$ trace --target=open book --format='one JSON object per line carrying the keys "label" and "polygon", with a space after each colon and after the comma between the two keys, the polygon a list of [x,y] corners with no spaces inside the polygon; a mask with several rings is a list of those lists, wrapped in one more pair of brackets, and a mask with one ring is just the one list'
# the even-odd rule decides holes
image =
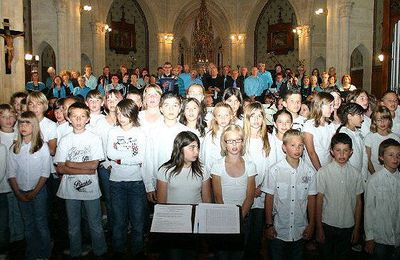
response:
{"label": "open book", "polygon": [[240,234],[240,206],[229,204],[218,204],[202,203],[197,205],[165,205],[157,204],[155,207],[151,228],[151,232],[158,233],[184,233],[207,234]]}

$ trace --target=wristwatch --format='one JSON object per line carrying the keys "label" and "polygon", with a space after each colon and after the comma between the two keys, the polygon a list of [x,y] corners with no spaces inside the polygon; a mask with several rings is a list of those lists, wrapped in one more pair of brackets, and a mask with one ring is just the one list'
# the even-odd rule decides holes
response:
{"label": "wristwatch", "polygon": [[271,223],[269,224],[265,224],[264,229],[270,229],[268,228],[275,226]]}

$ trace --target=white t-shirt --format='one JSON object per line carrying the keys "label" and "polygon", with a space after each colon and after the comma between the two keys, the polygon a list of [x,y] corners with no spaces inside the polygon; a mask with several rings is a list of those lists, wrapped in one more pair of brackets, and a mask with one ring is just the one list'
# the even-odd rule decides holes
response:
{"label": "white t-shirt", "polygon": [[8,153],[8,149],[7,149],[6,145],[0,143],[0,193],[7,193],[11,191],[10,184],[9,186],[8,179],[6,169]]}
{"label": "white t-shirt", "polygon": [[[97,134],[101,137],[103,146],[103,149],[106,153],[107,149],[108,135],[110,130],[116,126],[113,124],[109,124],[104,116],[97,121]],[[101,161],[101,165],[105,168],[108,168],[111,164],[107,157],[107,155],[105,159],[102,163]]]}
{"label": "white t-shirt", "polygon": [[170,178],[168,174],[166,176],[166,170],[163,166],[158,172],[157,175],[157,179],[167,183],[167,203],[186,204],[197,204],[202,202],[202,198],[201,194],[203,182],[207,181],[211,177],[204,172],[202,178],[197,175],[193,176],[191,168],[183,168],[179,174],[176,174]]}
{"label": "white t-shirt", "polygon": [[98,133],[102,130],[99,127],[99,122],[103,119],[105,119],[105,115],[101,114],[91,114],[90,116],[90,120],[86,127],[87,127],[87,129],[92,131],[94,133],[98,135],[100,135],[100,133]]}
{"label": "white t-shirt", "polygon": [[[315,127],[313,119],[306,121],[303,128],[303,132],[310,133],[313,137],[314,148],[319,160],[322,167],[331,161],[330,148],[331,138],[335,133],[336,127],[333,123],[329,124],[327,123],[323,126]],[[309,156],[307,152],[305,152],[305,158],[307,162],[311,165],[313,165]]]}
{"label": "white t-shirt", "polygon": [[377,172],[383,169],[383,165],[381,165],[378,158],[379,156],[379,146],[383,141],[388,139],[391,138],[399,142],[400,142],[400,139],[396,134],[392,133],[388,134],[387,136],[383,136],[378,133],[374,133],[370,132],[365,138],[365,146],[371,148],[371,161],[374,167],[375,171],[376,172]]}
{"label": "white t-shirt", "polygon": [[62,137],[66,135],[67,134],[71,133],[73,130],[73,129],[69,122],[67,121],[57,126],[56,133],[57,131],[57,145],[58,145]]}
{"label": "white t-shirt", "polygon": [[[69,161],[73,162],[100,161],[104,159],[104,153],[100,137],[87,130],[80,134],[70,133],[61,138],[55,157],[55,162],[57,163]],[[86,175],[81,174],[77,175],[70,175],[64,174],[62,178],[60,186],[57,193],[57,196],[64,199],[87,200],[93,200],[99,198],[101,194],[99,186],[97,172],[96,174]]]}
{"label": "white t-shirt", "polygon": [[[39,125],[43,141],[48,144],[49,141],[57,138],[57,124],[49,119],[45,117],[40,121]],[[50,167],[50,171],[51,173],[55,173],[56,171],[53,162],[53,158],[49,163]]]}
{"label": "white t-shirt", "polygon": [[15,131],[11,133],[8,133],[0,131],[0,142],[5,145],[6,145],[8,151],[12,145],[17,138],[18,134],[18,130]]}
{"label": "white t-shirt", "polygon": [[275,135],[277,134],[273,134],[269,135],[270,139],[269,138],[271,148],[270,157],[270,161],[271,165],[286,158],[286,156],[282,148],[283,142],[282,140],[278,139],[279,138]]}
{"label": "white t-shirt", "polygon": [[213,163],[211,170],[211,174],[218,176],[220,176],[221,179],[222,197],[225,204],[229,204],[242,205],[246,197],[247,185],[249,177],[257,175],[256,170],[255,164],[253,162],[245,160],[245,171],[242,176],[238,177],[232,177],[226,172],[225,163],[225,156]]}
{"label": "white t-shirt", "polygon": [[363,177],[363,179],[366,183],[369,173],[368,175],[368,158],[366,152],[364,141],[364,138],[360,130],[356,129],[356,131],[353,131],[344,126],[340,129],[340,133],[345,133],[351,138],[352,142],[352,148],[353,152],[350,158],[349,157],[349,162],[352,166],[360,171]]}
{"label": "white t-shirt", "polygon": [[222,130],[219,130],[216,134],[214,138],[212,136],[211,131],[208,131],[205,136],[201,145],[200,150],[200,159],[204,166],[205,171],[210,175],[211,173],[211,168],[214,162],[222,158],[221,151],[220,139],[222,134]]}
{"label": "white t-shirt", "polygon": [[[107,156],[111,161],[111,169],[110,180],[115,182],[128,181],[141,181],[146,179],[143,170],[143,165],[145,161],[146,143],[146,138],[140,127],[133,127],[127,131],[125,131],[120,127],[114,127],[109,131],[107,145]],[[115,160],[121,160],[120,164],[116,164]]]}
{"label": "white t-shirt", "polygon": [[[269,156],[266,155],[263,149],[263,142],[261,138],[250,138],[249,142],[246,146],[247,150],[244,157],[246,161],[251,161],[255,164],[257,176],[256,177],[256,187],[261,187],[265,181],[266,175],[268,171],[269,166],[271,165],[270,160],[270,156],[272,151],[270,150]],[[252,208],[264,208],[265,193],[262,193],[261,196],[255,198]],[[268,135],[269,140],[271,140],[270,135]]]}
{"label": "white t-shirt", "polygon": [[303,127],[306,120],[306,118],[300,115],[298,115],[298,117],[293,120],[293,124],[292,129],[295,129],[301,131],[303,130]]}
{"label": "white t-shirt", "polygon": [[146,111],[144,110],[141,111],[139,111],[138,117],[140,125],[144,130],[146,134],[146,135],[150,135],[153,130],[159,127],[163,124],[164,120],[164,118],[162,114],[159,119],[153,122],[147,121],[145,117]]}
{"label": "white t-shirt", "polygon": [[400,106],[398,106],[395,112],[395,115],[393,119],[393,124],[392,129],[391,129],[393,133],[399,136],[400,136]]}
{"label": "white t-shirt", "polygon": [[366,135],[370,133],[371,120],[368,116],[364,116],[364,120],[361,125],[361,129],[360,129],[362,134],[365,139]]}
{"label": "white t-shirt", "polygon": [[[152,182],[155,188],[156,182],[158,169],[162,164],[166,162],[170,159],[173,147],[174,140],[179,133],[183,131],[189,131],[193,132],[190,128],[178,122],[172,126],[167,126],[163,121],[159,126],[150,133],[149,138],[149,148],[146,152],[146,162],[145,171],[151,170],[152,174],[153,181]],[[146,132],[146,127],[142,130]],[[147,189],[148,193],[152,188],[151,186],[150,190]]]}

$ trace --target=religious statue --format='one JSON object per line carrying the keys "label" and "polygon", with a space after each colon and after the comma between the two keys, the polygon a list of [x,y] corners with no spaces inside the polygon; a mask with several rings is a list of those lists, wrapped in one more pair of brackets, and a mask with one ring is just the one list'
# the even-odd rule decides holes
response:
{"label": "religious statue", "polygon": [[11,74],[11,65],[14,55],[14,47],[13,42],[14,38],[25,35],[24,34],[23,32],[22,32],[10,30],[9,25],[9,19],[4,19],[3,25],[5,29],[0,29],[0,36],[4,38],[5,42],[5,46],[6,54],[5,52],[6,66],[6,74]]}

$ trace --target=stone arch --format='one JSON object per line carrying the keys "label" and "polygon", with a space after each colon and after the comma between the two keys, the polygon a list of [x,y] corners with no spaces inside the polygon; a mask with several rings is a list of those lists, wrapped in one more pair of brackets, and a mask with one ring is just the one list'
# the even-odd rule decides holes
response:
{"label": "stone arch", "polygon": [[313,64],[313,67],[309,69],[311,70],[309,71],[311,74],[312,69],[316,68],[321,72],[326,70],[326,61],[324,57],[320,56],[317,58],[316,58]]}
{"label": "stone arch", "polygon": [[[183,5],[179,12],[178,11],[172,20],[174,21],[172,31],[174,33],[175,39],[173,43],[172,53],[172,57],[178,56],[174,53],[178,48],[180,39],[184,36],[188,37],[188,29],[193,27],[194,20],[197,16],[200,5],[200,0],[192,0],[184,5]],[[230,32],[232,31],[230,21],[226,15],[227,11],[221,6],[213,0],[207,0],[206,3],[212,23],[214,29],[215,35],[214,34],[215,39],[219,36],[224,46],[224,57],[229,57],[230,55],[229,40],[228,42]],[[225,63],[229,61],[229,58],[224,59]],[[173,60],[172,62],[177,62],[177,60]],[[192,44],[190,39],[189,44]]]}
{"label": "stone arch", "polygon": [[48,67],[54,67],[57,72],[56,61],[56,54],[53,47],[46,41],[42,41],[38,48],[37,53],[38,53],[40,58],[39,62],[38,71],[43,82],[48,76],[49,76],[47,72]]}
{"label": "stone arch", "polygon": [[372,65],[372,59],[370,59],[370,53],[366,47],[362,43],[351,51],[350,60],[350,74],[352,78],[352,83],[358,88],[363,88],[370,91],[370,75],[371,77],[370,69]]}
{"label": "stone arch", "polygon": [[[257,22],[261,14],[265,11],[264,9],[268,4],[271,0],[266,1],[264,0],[258,0],[252,7],[250,11],[245,13],[243,20],[247,22],[243,26],[242,30],[245,30],[247,35],[246,40],[246,51],[245,62],[246,66],[250,67],[254,65],[255,49],[255,43],[254,45],[255,40],[254,33],[256,29]],[[295,24],[302,24],[302,19],[306,20],[304,23],[309,19],[308,14],[305,16],[300,14],[302,9],[306,7],[309,9],[310,2],[312,3],[313,1],[305,1],[287,0],[293,9],[295,16]]]}
{"label": "stone arch", "polygon": [[[158,37],[159,27],[155,18],[156,17],[149,6],[149,2],[145,0],[131,0],[142,14],[143,19],[145,19],[147,27],[147,45],[148,43],[147,50],[147,63],[146,67],[150,69],[151,71],[155,71],[158,65],[157,57],[158,55]],[[114,1],[104,0],[99,0],[103,3],[99,3],[99,8],[102,12],[99,12],[100,17],[107,17],[107,16]]]}
{"label": "stone arch", "polygon": [[191,50],[189,42],[186,38],[187,37],[183,37],[180,39],[179,46],[178,60],[177,64],[181,64],[182,66],[185,64],[191,64],[191,59],[190,54]]}
{"label": "stone arch", "polygon": [[86,53],[81,53],[81,71],[82,75],[84,72],[84,68],[86,65],[90,65],[93,66],[92,62],[89,57]]}

